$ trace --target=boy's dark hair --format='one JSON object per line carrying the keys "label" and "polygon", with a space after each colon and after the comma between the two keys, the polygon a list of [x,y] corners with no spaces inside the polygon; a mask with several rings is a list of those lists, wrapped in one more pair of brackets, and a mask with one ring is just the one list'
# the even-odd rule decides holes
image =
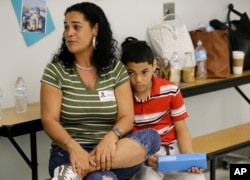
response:
{"label": "boy's dark hair", "polygon": [[141,41],[133,37],[127,37],[121,46],[122,46],[122,51],[121,60],[125,66],[128,62],[140,63],[143,62],[147,62],[152,65],[153,65],[154,61],[154,56],[151,48],[147,45],[146,41]]}

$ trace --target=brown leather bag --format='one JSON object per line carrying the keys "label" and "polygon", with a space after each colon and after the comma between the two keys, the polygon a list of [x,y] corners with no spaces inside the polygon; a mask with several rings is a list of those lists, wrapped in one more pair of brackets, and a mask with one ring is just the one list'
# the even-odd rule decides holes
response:
{"label": "brown leather bag", "polygon": [[230,73],[230,57],[229,34],[227,29],[223,29],[225,30],[214,30],[210,32],[206,32],[198,30],[192,31],[189,32],[194,46],[195,48],[197,45],[197,41],[200,39],[202,42],[207,51],[207,57],[206,67],[207,65],[208,78],[225,78],[229,77]]}

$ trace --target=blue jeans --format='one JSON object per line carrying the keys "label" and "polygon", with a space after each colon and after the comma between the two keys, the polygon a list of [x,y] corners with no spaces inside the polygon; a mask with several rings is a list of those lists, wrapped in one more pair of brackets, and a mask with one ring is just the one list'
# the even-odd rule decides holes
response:
{"label": "blue jeans", "polygon": [[[160,148],[160,144],[161,142],[159,134],[155,130],[151,129],[143,129],[145,130],[140,130],[132,133],[126,136],[126,138],[129,138],[134,140],[146,148],[146,155],[145,160],[152,155],[157,152]],[[139,168],[143,162],[135,166],[127,168],[116,169],[112,169],[108,171],[98,171],[90,173],[85,177],[84,176],[84,180],[102,180],[104,176],[112,178],[114,180],[125,180],[131,177]],[[61,165],[70,163],[69,159],[69,155],[68,152],[60,148],[61,147],[54,146],[51,150],[49,164],[49,172],[51,177],[53,177],[55,168]],[[93,145],[85,144],[80,145],[87,151],[89,152],[97,145],[95,144]]]}

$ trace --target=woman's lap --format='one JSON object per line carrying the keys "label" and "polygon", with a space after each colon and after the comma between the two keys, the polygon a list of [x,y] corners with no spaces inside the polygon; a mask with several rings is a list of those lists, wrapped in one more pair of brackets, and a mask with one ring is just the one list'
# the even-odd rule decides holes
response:
{"label": "woman's lap", "polygon": [[[151,129],[146,129],[148,130],[143,130],[137,131],[126,136],[126,138],[129,138],[134,140],[145,147],[146,151],[146,155],[145,159],[146,159],[153,154],[159,150],[160,144],[160,139],[158,134],[155,130]],[[84,180],[93,179],[93,178],[97,180],[99,179],[103,179],[104,176],[111,177],[111,179],[115,179],[116,178],[120,180],[123,179],[127,179],[133,175],[139,168],[141,164],[132,167],[126,168],[117,169],[113,169],[109,171],[98,171],[91,173],[88,174]],[[50,156],[49,165],[49,172],[52,178],[54,175],[54,170],[61,165],[70,164],[69,158],[69,154],[64,150],[56,146],[52,147]],[[89,152],[97,145],[87,145],[83,144],[82,147]]]}

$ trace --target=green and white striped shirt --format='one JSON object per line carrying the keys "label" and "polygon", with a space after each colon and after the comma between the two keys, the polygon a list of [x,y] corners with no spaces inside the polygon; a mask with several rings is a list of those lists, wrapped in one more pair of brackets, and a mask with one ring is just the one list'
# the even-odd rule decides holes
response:
{"label": "green and white striped shirt", "polygon": [[98,77],[95,87],[93,90],[87,88],[81,79],[75,67],[73,73],[69,74],[65,69],[61,63],[49,63],[45,69],[41,81],[47,83],[60,89],[63,93],[60,117],[60,121],[62,125],[74,139],[80,143],[87,144],[97,144],[103,137],[114,125],[117,115],[117,105],[114,93],[115,88],[129,80],[127,72],[123,64],[119,60],[114,60],[112,69]]}

